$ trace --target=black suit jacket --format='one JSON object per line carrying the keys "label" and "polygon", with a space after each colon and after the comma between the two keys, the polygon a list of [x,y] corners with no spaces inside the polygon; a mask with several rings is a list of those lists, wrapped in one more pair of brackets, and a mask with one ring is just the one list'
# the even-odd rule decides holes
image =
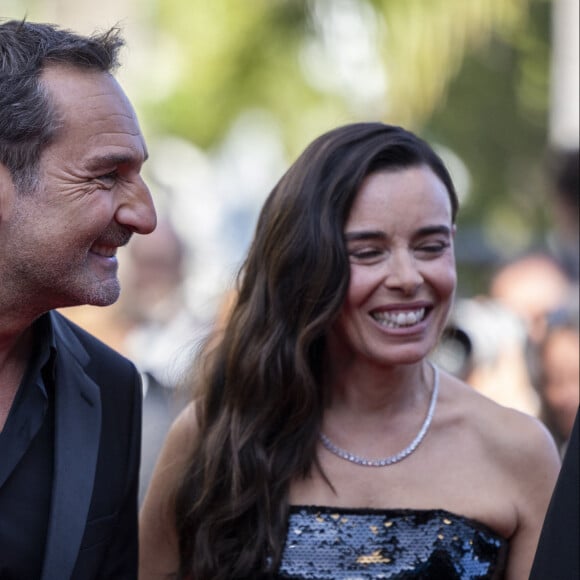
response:
{"label": "black suit jacket", "polygon": [[137,501],[140,453],[142,394],[140,377],[133,364],[58,313],[50,312],[57,346],[55,393],[55,457],[52,499],[43,570],[41,580],[136,579],[138,562]]}
{"label": "black suit jacket", "polygon": [[574,425],[559,475],[544,522],[530,577],[530,580],[578,580],[580,576],[580,459],[580,410],[576,416]]}

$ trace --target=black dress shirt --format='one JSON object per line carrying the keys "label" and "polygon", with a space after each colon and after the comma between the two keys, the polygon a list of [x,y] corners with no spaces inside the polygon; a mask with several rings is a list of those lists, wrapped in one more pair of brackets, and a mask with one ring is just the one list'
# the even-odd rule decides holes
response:
{"label": "black dress shirt", "polygon": [[18,580],[40,578],[42,568],[51,500],[53,472],[54,438],[54,393],[53,364],[56,350],[52,330],[48,316],[42,316],[34,325],[35,341],[33,352],[0,436],[0,580]]}

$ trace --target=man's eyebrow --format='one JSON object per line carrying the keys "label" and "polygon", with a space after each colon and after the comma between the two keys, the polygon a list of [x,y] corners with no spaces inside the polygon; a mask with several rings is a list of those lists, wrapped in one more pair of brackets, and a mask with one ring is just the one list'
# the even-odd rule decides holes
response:
{"label": "man's eyebrow", "polygon": [[[135,163],[136,159],[135,155],[112,153],[108,154],[100,155],[91,159],[87,163],[88,170],[96,171],[120,165]],[[148,154],[145,150],[144,162],[148,158]]]}

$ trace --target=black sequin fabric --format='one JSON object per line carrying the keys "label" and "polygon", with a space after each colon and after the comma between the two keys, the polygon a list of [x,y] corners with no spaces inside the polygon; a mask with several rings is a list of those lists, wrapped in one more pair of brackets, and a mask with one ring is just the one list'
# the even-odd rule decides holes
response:
{"label": "black sequin fabric", "polygon": [[442,510],[415,510],[409,509],[383,510],[332,508],[313,506],[291,506],[287,536],[277,578],[292,580],[417,580],[498,580],[503,578],[508,546],[507,541],[479,522]]}

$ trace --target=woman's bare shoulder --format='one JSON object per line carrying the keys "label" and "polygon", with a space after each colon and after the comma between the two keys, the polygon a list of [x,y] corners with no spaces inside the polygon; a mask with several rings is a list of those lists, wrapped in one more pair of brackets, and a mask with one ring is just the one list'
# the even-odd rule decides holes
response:
{"label": "woman's bare shoulder", "polygon": [[446,376],[445,381],[447,388],[448,403],[456,406],[456,410],[476,432],[483,445],[499,460],[506,460],[513,468],[513,461],[524,464],[529,462],[546,461],[552,463],[558,456],[556,445],[549,431],[539,419],[516,409],[504,406],[478,392],[469,385],[454,377]]}

